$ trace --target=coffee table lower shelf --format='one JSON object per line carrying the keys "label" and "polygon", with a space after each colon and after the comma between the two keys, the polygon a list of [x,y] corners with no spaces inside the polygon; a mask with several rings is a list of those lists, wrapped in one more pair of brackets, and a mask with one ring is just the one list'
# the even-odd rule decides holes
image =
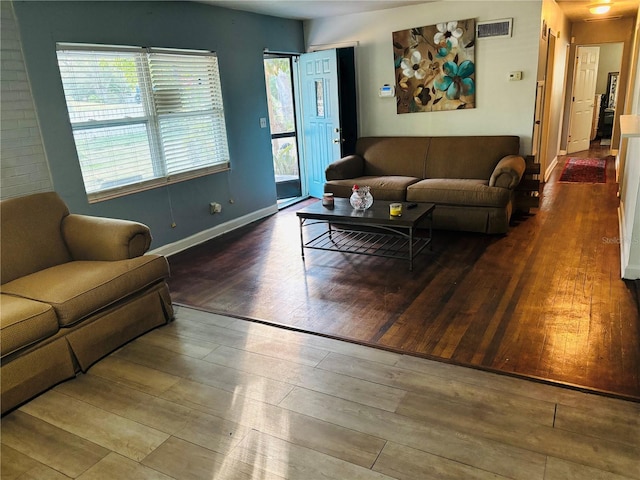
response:
{"label": "coffee table lower shelf", "polygon": [[[431,237],[416,237],[412,227],[407,234],[395,228],[380,226],[375,227],[376,231],[352,229],[328,224],[327,230],[302,244],[302,255],[304,259],[304,249],[311,249],[382,257],[409,260],[409,269],[413,271],[413,259],[425,248],[431,244]],[[313,222],[301,223],[301,227],[317,223],[327,223],[321,221]]]}

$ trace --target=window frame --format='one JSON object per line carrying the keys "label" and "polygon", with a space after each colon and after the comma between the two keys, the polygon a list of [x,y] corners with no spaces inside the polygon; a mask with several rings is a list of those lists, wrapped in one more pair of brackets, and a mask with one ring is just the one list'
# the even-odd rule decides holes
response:
{"label": "window frame", "polygon": [[[81,161],[75,137],[75,131],[132,125],[145,125],[147,133],[147,142],[151,158],[151,164],[155,177],[150,179],[104,189],[88,193],[83,171],[82,175],[83,185],[89,203],[95,203],[209,175],[230,170],[229,142],[226,126],[227,121],[223,98],[220,71],[216,52],[200,50],[111,45],[70,43],[58,42],[55,51],[92,51],[134,53],[143,55],[145,60],[136,65],[138,70],[142,69],[138,76],[138,84],[140,88],[141,104],[144,110],[144,117],[124,117],[116,119],[81,121],[72,122],[66,95],[64,91],[65,103],[79,165]],[[164,114],[159,113],[155,103],[150,70],[150,56],[154,54],[177,55],[181,56],[190,55],[216,58],[214,79],[220,97],[213,100],[221,102],[218,114],[223,127],[216,129],[216,133],[222,132],[224,141],[222,145],[225,161],[174,173],[168,173],[168,163],[164,153],[160,119]],[[208,111],[202,111],[173,114],[168,114],[177,118],[185,118],[200,115]],[[220,136],[216,135],[214,141],[219,142]],[[60,70],[60,59],[56,62]],[[212,114],[216,112],[214,107]]]}

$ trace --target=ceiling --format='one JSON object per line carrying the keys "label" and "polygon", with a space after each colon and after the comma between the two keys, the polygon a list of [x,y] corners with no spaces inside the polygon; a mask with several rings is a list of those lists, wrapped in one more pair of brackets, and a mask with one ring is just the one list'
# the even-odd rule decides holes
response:
{"label": "ceiling", "polygon": [[[292,0],[199,0],[200,2],[223,7],[286,18],[302,20],[381,10],[403,6],[428,3],[429,0]],[[572,21],[579,21],[591,18],[610,18],[636,16],[640,0],[611,0],[612,8],[608,14],[601,16],[597,16],[590,14],[587,7],[594,3],[602,3],[606,0],[594,0],[590,1],[578,0],[555,0],[568,18]]]}
{"label": "ceiling", "polygon": [[203,3],[239,10],[287,18],[302,20],[343,15],[394,8],[402,6],[424,4],[431,0],[341,0],[268,0],[197,0]]}
{"label": "ceiling", "polygon": [[[633,17],[638,13],[639,0],[612,0],[608,2],[601,0],[586,1],[580,0],[556,0],[559,6],[570,21],[577,21],[591,19],[599,19],[625,17]],[[611,3],[611,9],[607,14],[601,15],[594,15],[589,12],[588,6],[592,5],[598,3]]]}

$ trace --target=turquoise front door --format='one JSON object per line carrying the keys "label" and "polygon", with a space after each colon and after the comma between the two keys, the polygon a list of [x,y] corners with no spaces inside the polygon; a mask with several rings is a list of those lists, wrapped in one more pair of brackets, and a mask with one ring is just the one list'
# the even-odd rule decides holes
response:
{"label": "turquoise front door", "polygon": [[325,179],[325,170],[328,165],[341,157],[341,146],[342,142],[340,120],[337,53],[335,49],[304,54],[300,55],[300,78],[302,89],[302,110],[303,148],[306,165],[309,195],[318,198],[322,197]]}

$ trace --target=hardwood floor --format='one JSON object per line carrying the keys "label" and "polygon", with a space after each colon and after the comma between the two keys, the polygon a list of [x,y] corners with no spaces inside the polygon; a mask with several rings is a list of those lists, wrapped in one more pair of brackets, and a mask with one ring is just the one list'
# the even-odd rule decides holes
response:
{"label": "hardwood floor", "polygon": [[551,480],[594,479],[609,480],[640,479],[640,404],[471,369],[177,306],[175,321],[135,340],[93,366],[88,373],[61,384],[5,416],[1,423],[1,479],[196,479],[200,480],[227,479],[350,479],[494,479]]}
{"label": "hardwood floor", "polygon": [[[294,206],[282,211],[275,216],[171,257],[171,289],[174,302],[235,316],[256,319],[442,361],[489,370],[640,400],[640,325],[634,283],[621,280],[615,173],[612,158],[608,163],[607,184],[573,184],[557,182],[566,157],[562,158],[544,189],[540,206],[533,215],[517,217],[507,236],[497,236],[441,231],[435,233],[433,252],[425,252],[416,259],[413,273],[403,261],[316,251],[309,252],[304,263],[300,257],[299,230]],[[600,148],[572,156],[608,156],[609,150]]]}

